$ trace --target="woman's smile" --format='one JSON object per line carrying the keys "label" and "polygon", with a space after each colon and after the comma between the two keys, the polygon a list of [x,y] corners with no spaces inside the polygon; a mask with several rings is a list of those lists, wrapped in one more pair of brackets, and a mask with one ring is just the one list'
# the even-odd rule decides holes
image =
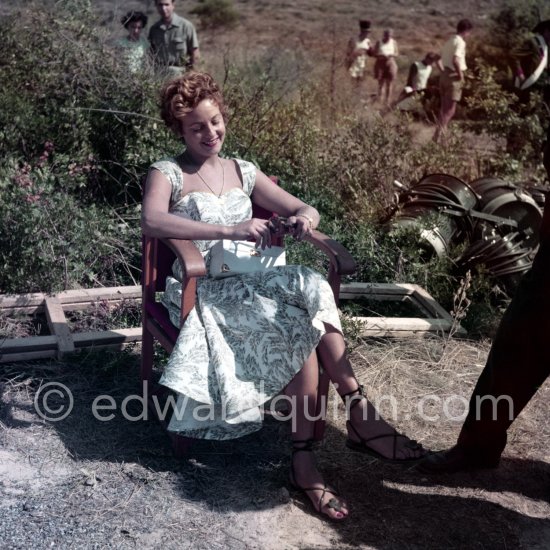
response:
{"label": "woman's smile", "polygon": [[218,106],[212,100],[206,99],[198,104],[185,118],[182,124],[182,135],[185,141],[187,149],[191,152],[195,152],[199,154],[203,154],[207,151],[209,155],[219,153],[223,144],[225,133],[225,124],[221,113]]}

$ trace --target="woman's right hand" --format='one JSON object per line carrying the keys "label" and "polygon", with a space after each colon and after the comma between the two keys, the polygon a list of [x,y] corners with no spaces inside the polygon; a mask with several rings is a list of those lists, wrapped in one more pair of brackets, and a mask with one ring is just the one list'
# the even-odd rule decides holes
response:
{"label": "woman's right hand", "polygon": [[272,235],[270,227],[269,220],[254,218],[250,219],[231,227],[231,240],[255,240],[256,247],[264,249],[267,247],[271,247],[271,242]]}

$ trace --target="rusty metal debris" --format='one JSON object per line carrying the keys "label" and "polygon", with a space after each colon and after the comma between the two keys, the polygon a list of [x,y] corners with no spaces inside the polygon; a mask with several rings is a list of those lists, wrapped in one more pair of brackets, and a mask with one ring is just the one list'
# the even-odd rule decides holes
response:
{"label": "rusty metal debris", "polygon": [[455,260],[458,270],[464,272],[484,266],[490,276],[500,281],[508,292],[514,289],[523,273],[529,269],[538,245],[538,235],[547,189],[533,182],[509,183],[499,178],[483,177],[467,183],[453,176],[445,174],[429,174],[410,187],[395,182],[400,191],[396,194],[394,203],[385,224],[386,228],[392,232],[402,229],[413,229],[419,232],[424,257],[442,257],[449,256],[453,248],[460,244],[464,244],[463,250]]}

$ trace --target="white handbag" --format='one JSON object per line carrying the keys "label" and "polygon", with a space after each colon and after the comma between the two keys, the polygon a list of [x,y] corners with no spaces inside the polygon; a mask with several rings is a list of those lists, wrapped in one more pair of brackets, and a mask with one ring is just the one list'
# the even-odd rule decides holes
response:
{"label": "white handbag", "polygon": [[286,265],[286,258],[284,248],[277,246],[267,247],[264,249],[256,248],[255,243],[247,241],[242,241],[220,240],[210,250],[210,261],[209,272],[212,278],[217,279],[239,274],[243,274],[268,269],[273,267]]}

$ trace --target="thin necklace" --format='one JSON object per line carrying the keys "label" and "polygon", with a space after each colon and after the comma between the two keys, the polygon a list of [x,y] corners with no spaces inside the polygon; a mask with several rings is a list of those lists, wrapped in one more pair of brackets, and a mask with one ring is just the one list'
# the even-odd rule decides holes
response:
{"label": "thin necklace", "polygon": [[219,199],[221,198],[224,189],[225,179],[224,168],[220,158],[218,156],[218,160],[222,170],[222,185],[219,194],[215,193],[213,189],[211,187],[205,180],[200,173],[199,169],[197,167],[196,173],[202,181],[211,192],[214,195]]}

